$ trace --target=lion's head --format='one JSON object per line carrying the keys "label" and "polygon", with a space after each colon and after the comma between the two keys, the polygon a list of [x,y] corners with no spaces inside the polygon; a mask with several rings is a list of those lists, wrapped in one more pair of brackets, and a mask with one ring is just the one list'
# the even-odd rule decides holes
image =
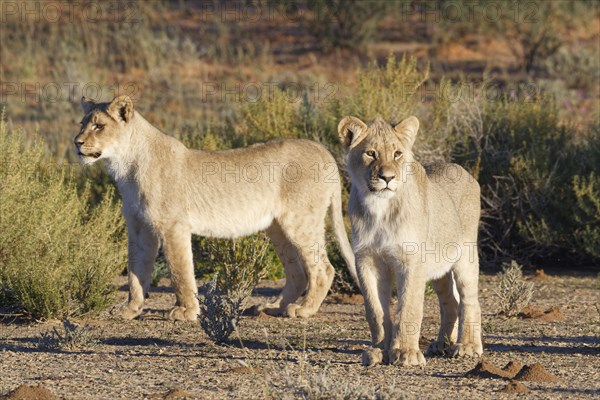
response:
{"label": "lion's head", "polygon": [[365,195],[371,194],[384,198],[391,198],[401,186],[414,171],[415,167],[412,148],[419,126],[419,122],[416,117],[412,116],[393,126],[379,118],[368,125],[356,117],[346,117],[341,120],[338,126],[338,133],[343,144],[349,149],[348,158],[348,169],[353,185]]}
{"label": "lion's head", "polygon": [[85,115],[81,122],[81,127],[79,132],[74,139],[76,150],[80,160],[84,164],[90,164],[102,158],[109,158],[120,147],[128,140],[126,132],[128,132],[127,125],[133,116],[134,111],[132,99],[125,95],[117,97],[108,103],[98,103],[84,97],[81,101],[81,105]]}

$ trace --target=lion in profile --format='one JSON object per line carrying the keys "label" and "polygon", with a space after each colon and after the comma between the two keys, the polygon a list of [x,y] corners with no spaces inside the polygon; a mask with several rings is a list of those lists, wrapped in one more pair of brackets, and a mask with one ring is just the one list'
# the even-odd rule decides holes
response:
{"label": "lion in profile", "polygon": [[[366,314],[372,337],[372,347],[363,354],[363,364],[370,365],[382,362],[404,365],[425,365],[425,359],[419,348],[420,329],[423,316],[424,293],[427,280],[431,280],[439,299],[441,315],[441,325],[437,339],[430,344],[427,354],[449,354],[454,356],[481,355],[483,350],[481,335],[481,314],[478,296],[479,265],[477,247],[478,226],[480,215],[480,189],[478,183],[466,170],[455,164],[438,165],[426,169],[414,159],[412,149],[419,126],[418,119],[410,117],[394,127],[380,118],[368,125],[354,117],[344,117],[337,126],[340,139],[348,149],[348,169],[352,184],[349,206],[358,279],[365,298]],[[397,286],[398,304],[393,320],[390,310],[393,283]]]}
{"label": "lion in profile", "polygon": [[217,238],[234,238],[266,230],[284,267],[286,283],[276,302],[261,305],[259,309],[274,314],[282,314],[292,317],[309,317],[317,312],[333,281],[334,270],[327,256],[325,237],[325,218],[329,208],[334,233],[351,274],[355,278],[354,259],[342,219],[340,178],[335,159],[322,145],[308,140],[280,140],[238,149],[214,152],[188,149],[181,142],[161,132],[135,110],[132,100],[127,96],[120,96],[107,103],[98,103],[82,98],[83,117],[80,130],[74,139],[77,153],[83,165],[103,159],[122,196],[122,209],[128,229],[128,268],[129,300],[121,315],[129,320],[142,313],[158,248],[162,245],[170,267],[176,303],[169,315],[172,319],[195,320],[199,312],[192,256],[191,234]]}

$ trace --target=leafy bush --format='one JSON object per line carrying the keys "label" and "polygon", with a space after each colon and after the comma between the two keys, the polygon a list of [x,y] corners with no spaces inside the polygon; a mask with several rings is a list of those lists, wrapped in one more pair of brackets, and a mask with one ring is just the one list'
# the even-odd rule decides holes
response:
{"label": "leafy bush", "polygon": [[505,264],[502,271],[499,275],[498,289],[494,292],[499,302],[500,312],[508,316],[512,316],[516,315],[528,305],[533,295],[533,283],[527,282],[523,279],[522,268],[516,261],[512,260],[510,264]]}
{"label": "leafy bush", "polygon": [[457,138],[452,154],[455,161],[470,168],[482,186],[482,208],[481,245],[487,257],[515,258],[523,262],[561,253],[565,255],[578,251],[580,256],[597,257],[591,249],[598,240],[594,235],[594,203],[598,190],[593,172],[600,159],[600,141],[593,128],[588,136],[572,127],[559,122],[554,100],[545,96],[516,102],[503,97],[492,102],[481,97],[468,104],[469,110],[457,108],[451,135]]}
{"label": "leafy bush", "polygon": [[202,288],[204,295],[201,301],[200,325],[207,335],[217,343],[225,342],[234,331],[245,307],[245,301],[251,294],[253,289],[260,280],[268,276],[270,268],[275,264],[280,272],[281,267],[273,253],[269,253],[270,244],[269,239],[264,233],[233,240],[200,238],[199,243],[202,253],[199,264],[201,272],[213,273],[212,279]]}
{"label": "leafy bush", "polygon": [[600,178],[592,171],[588,177],[576,175],[573,179],[573,189],[576,197],[577,207],[575,214],[575,219],[579,226],[577,228],[574,233],[577,244],[584,252],[600,260]]}
{"label": "leafy bush", "polygon": [[79,194],[75,182],[69,176],[69,169],[47,161],[42,143],[37,141],[33,146],[22,148],[22,131],[9,131],[3,117],[0,123],[0,182],[0,268],[0,296],[2,303],[16,306],[33,318],[38,319],[79,315],[101,310],[112,303],[114,289],[113,280],[119,273],[126,261],[125,230],[118,204],[114,204],[113,191],[109,190],[104,199],[92,209],[87,205],[90,193],[89,187]]}
{"label": "leafy bush", "polygon": [[287,91],[274,87],[267,91],[254,102],[248,102],[243,104],[238,112],[240,116],[239,121],[240,126],[238,130],[244,140],[243,145],[247,144],[264,141],[275,138],[297,138],[303,136],[300,128],[301,122],[298,102],[300,93]]}
{"label": "leafy bush", "polygon": [[384,66],[380,66],[374,62],[364,69],[358,72],[358,86],[349,93],[345,93],[345,97],[338,102],[333,104],[334,108],[330,111],[340,118],[346,115],[352,115],[367,121],[380,116],[391,123],[398,122],[416,112],[416,107],[419,103],[419,90],[429,77],[429,67],[419,67],[415,58],[411,57],[404,57],[399,60],[390,54]]}
{"label": "leafy bush", "polygon": [[277,274],[282,270],[277,257],[273,252],[269,252],[270,244],[269,239],[264,233],[237,239],[222,239],[200,238],[197,245],[201,254],[197,263],[197,272],[201,275],[214,274],[217,278],[217,289],[229,297],[246,299],[258,282],[270,275]]}

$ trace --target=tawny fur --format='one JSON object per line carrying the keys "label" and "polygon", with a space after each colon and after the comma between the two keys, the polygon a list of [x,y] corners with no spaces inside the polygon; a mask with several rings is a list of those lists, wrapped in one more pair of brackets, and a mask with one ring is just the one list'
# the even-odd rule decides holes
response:
{"label": "tawny fur", "polygon": [[[426,169],[413,158],[412,147],[420,124],[413,116],[394,127],[379,118],[369,125],[354,117],[346,117],[339,122],[338,131],[341,139],[348,149],[348,168],[352,183],[349,208],[353,234],[353,249],[355,253],[357,274],[365,300],[366,314],[372,337],[372,348],[363,354],[363,364],[371,365],[383,362],[404,365],[425,365],[425,359],[419,348],[419,341],[426,281],[430,279],[439,298],[441,314],[441,325],[438,337],[428,348],[428,354],[482,355],[481,326],[481,315],[478,297],[478,283],[479,265],[477,247],[477,236],[480,213],[480,189],[478,183],[466,170],[455,164],[436,165]],[[398,304],[393,319],[390,310],[390,306],[394,277],[397,286]]]}
{"label": "tawny fur", "polygon": [[121,95],[109,103],[96,103],[82,98],[84,114],[81,130],[74,140],[81,162],[87,164],[103,158],[123,198],[123,213],[127,222],[129,241],[129,302],[122,314],[128,319],[137,317],[142,311],[158,249],[162,245],[170,266],[176,304],[169,315],[175,319],[195,320],[199,311],[192,259],[191,234],[222,238],[235,238],[266,229],[284,266],[286,283],[277,301],[260,307],[267,312],[307,318],[317,312],[332,283],[334,271],[327,257],[325,238],[325,217],[329,208],[336,237],[351,274],[355,277],[354,259],[342,220],[340,178],[335,160],[327,150],[317,143],[305,140],[281,140],[230,151],[212,152],[188,149],[183,144],[154,127],[136,111],[130,98]]}

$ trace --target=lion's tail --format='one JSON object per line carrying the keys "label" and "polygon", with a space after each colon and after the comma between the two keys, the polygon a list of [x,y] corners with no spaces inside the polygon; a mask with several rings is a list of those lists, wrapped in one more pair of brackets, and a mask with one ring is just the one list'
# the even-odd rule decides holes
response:
{"label": "lion's tail", "polygon": [[330,216],[334,233],[343,257],[350,273],[357,286],[360,287],[358,282],[355,263],[355,258],[346,231],[343,219],[342,208],[341,190],[337,189],[334,193],[331,200],[330,211]]}

